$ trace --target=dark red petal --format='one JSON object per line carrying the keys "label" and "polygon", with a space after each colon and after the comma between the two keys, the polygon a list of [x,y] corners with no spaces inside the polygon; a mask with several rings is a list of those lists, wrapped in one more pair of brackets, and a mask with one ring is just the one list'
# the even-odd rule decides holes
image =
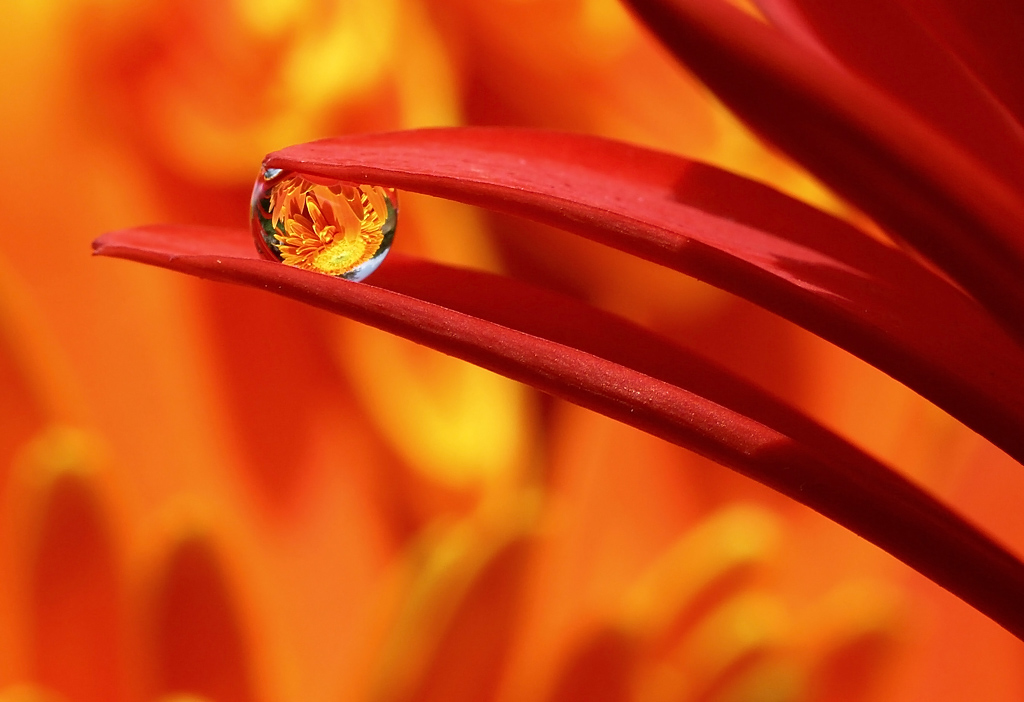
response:
{"label": "dark red petal", "polygon": [[888,232],[912,245],[951,275],[1020,339],[1024,339],[1024,227],[1024,202],[972,158],[875,89],[749,16],[719,0],[630,0],[651,29],[747,123],[884,226]]}
{"label": "dark red petal", "polygon": [[198,532],[184,536],[174,547],[156,586],[154,606],[154,629],[150,634],[156,646],[157,693],[161,696],[188,693],[220,702],[254,702],[257,698],[252,675],[248,636],[233,601],[234,596],[213,546],[205,535]]}
{"label": "dark red petal", "polygon": [[953,50],[957,55],[989,88],[1016,117],[1019,123],[1024,124],[1024,82],[1020,78],[1020,70],[1024,63],[1024,4],[1017,0],[902,0],[931,32]]}
{"label": "dark red petal", "polygon": [[123,679],[120,673],[125,662],[120,603],[123,593],[118,583],[118,556],[96,487],[85,474],[71,470],[67,470],[50,480],[44,500],[31,576],[32,669],[35,680],[68,699],[95,702],[124,699]]}
{"label": "dark red petal", "polygon": [[545,702],[579,701],[596,702],[628,702],[635,697],[631,693],[631,685],[635,667],[637,640],[619,628],[603,627],[596,631],[589,633],[576,649],[570,652],[564,664],[560,667],[551,691],[545,698]]}
{"label": "dark red petal", "polygon": [[267,157],[268,165],[363,182],[371,182],[454,199],[550,223],[683,272],[745,297],[846,349],[911,387],[1024,463],[1024,354],[972,301],[904,255],[873,241],[853,227],[765,187],[714,168],[669,155],[592,137],[507,129],[458,129],[355,136],[290,147]]}
{"label": "dark red petal", "polygon": [[96,253],[141,261],[207,278],[259,287],[359,320],[529,384],[696,451],[794,498],[872,541],[982,611],[1016,635],[1024,637],[1024,612],[1018,602],[1024,587],[1024,564],[897,474],[787,406],[707,362],[634,325],[569,299],[506,278],[395,257],[386,262],[371,284],[353,283],[258,259],[246,231],[174,226],[155,226],[106,234],[94,244]]}
{"label": "dark red petal", "polygon": [[1024,133],[1015,119],[948,46],[931,34],[928,27],[900,0],[757,0],[766,15],[798,42],[811,42],[811,46],[822,47],[849,69],[878,87],[985,164],[1011,188],[1024,189]]}

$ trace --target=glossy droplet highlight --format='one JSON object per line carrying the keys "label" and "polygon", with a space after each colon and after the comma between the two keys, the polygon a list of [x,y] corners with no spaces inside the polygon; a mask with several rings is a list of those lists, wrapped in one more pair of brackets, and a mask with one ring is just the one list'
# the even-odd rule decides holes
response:
{"label": "glossy droplet highlight", "polygon": [[378,268],[392,245],[397,219],[397,196],[394,190],[378,186],[365,185],[268,168],[263,170],[255,185],[251,202],[251,226],[257,248],[264,256],[295,267],[356,281],[364,279]]}

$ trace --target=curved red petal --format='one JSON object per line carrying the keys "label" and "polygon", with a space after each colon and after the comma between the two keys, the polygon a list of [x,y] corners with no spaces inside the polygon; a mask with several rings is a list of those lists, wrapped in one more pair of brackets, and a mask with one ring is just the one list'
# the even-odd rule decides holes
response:
{"label": "curved red petal", "polygon": [[226,702],[251,702],[257,698],[252,677],[250,654],[246,633],[233,604],[233,596],[214,548],[204,535],[197,533],[183,537],[169,555],[156,590],[154,609],[154,629],[152,635],[156,645],[156,685],[160,694],[191,693]]}
{"label": "curved red petal", "polygon": [[816,0],[758,0],[767,16],[797,41],[810,41],[815,48],[823,47],[843,65],[881,89],[980,160],[1010,187],[1020,190],[1024,183],[1024,132],[1012,115],[954,53],[903,3],[890,0],[862,0],[847,2]]}
{"label": "curved red petal", "polygon": [[1020,79],[1020,68],[1024,63],[1024,6],[1017,0],[903,0],[931,33],[952,49],[964,64],[968,66],[1015,116],[1019,123],[1024,124],[1024,83]]}
{"label": "curved red petal", "polygon": [[32,655],[35,680],[71,699],[87,702],[125,699],[125,682],[120,674],[125,656],[120,599],[123,594],[118,583],[117,553],[94,485],[84,474],[69,470],[53,479],[47,490],[32,571]]}
{"label": "curved red petal", "polygon": [[795,158],[835,190],[882,224],[889,233],[907,242],[947,272],[991,312],[1017,339],[1024,339],[1024,241],[1024,202],[967,154],[866,83],[820,59],[820,55],[792,43],[772,29],[719,0],[630,0],[631,5],[670,49],[756,131]]}
{"label": "curved red petal", "polygon": [[545,699],[546,702],[628,702],[632,697],[630,688],[634,671],[636,655],[636,643],[627,633],[608,628],[603,628],[592,633],[569,655]]}
{"label": "curved red petal", "polygon": [[[458,129],[355,136],[290,147],[267,157],[268,165],[437,195],[547,222],[688,274],[753,301],[857,355],[917,391],[1024,463],[1024,355],[1012,340],[958,291],[902,254],[872,240],[849,225],[761,185],[696,162],[594,137],[509,129]],[[976,362],[979,357],[1006,371],[997,377]]]}
{"label": "curved red petal", "polygon": [[246,231],[176,226],[158,226],[109,233],[95,243],[96,253],[144,262],[216,280],[260,287],[381,328],[554,394],[696,451],[792,497],[868,539],[950,590],[1018,636],[1024,637],[1024,613],[1019,606],[1019,593],[1024,590],[1024,564],[947,509],[892,471],[792,409],[733,376],[637,326],[574,301],[505,278],[391,257],[370,285],[351,282],[312,273],[257,258]]}
{"label": "curved red petal", "polygon": [[407,697],[408,702],[447,702],[458,699],[492,699],[496,696],[506,664],[509,647],[519,622],[522,582],[529,563],[532,545],[529,539],[521,539],[511,541],[489,557],[462,593],[451,617],[441,629],[422,672]]}

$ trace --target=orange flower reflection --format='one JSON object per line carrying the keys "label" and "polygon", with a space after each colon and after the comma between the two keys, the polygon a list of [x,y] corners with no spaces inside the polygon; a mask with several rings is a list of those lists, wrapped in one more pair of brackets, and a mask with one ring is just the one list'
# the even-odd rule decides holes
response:
{"label": "orange flower reflection", "polygon": [[[0,699],[131,700],[167,699],[254,700],[865,700],[1020,699],[1021,645],[985,619],[840,528],[683,450],[418,347],[277,298],[88,258],[88,242],[102,231],[143,221],[241,222],[260,157],[276,147],[333,133],[467,122],[519,124],[594,132],[679,151],[753,175],[825,207],[841,208],[799,171],[764,150],[659,51],[612,0],[208,2],[54,0],[13,4],[9,39],[0,48],[10,99],[3,112],[4,203],[22,218],[0,265]],[[560,234],[412,195],[404,200],[400,247],[432,258],[480,268],[503,269],[591,300],[698,347],[798,405],[932,488],[1022,551],[1024,526],[1014,496],[1024,485],[1008,460],[909,392],[830,346],[722,292]],[[968,478],[983,463],[987,481]]]}
{"label": "orange flower reflection", "polygon": [[396,223],[396,196],[394,192],[378,187],[339,182],[315,182],[297,174],[268,174],[265,170],[258,180],[252,198],[252,226],[257,247],[268,257],[299,268],[360,280],[374,270],[359,275],[373,261],[373,270],[390,248]]}

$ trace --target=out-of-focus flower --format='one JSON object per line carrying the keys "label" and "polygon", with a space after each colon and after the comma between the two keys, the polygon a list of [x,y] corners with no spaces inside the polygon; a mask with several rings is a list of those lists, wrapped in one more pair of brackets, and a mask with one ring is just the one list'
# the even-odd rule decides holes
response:
{"label": "out-of-focus flower", "polygon": [[[796,169],[764,150],[672,65],[613,2],[78,2],[26,2],[10,7],[11,38],[0,50],[12,104],[4,108],[4,203],[31,221],[30,233],[5,249],[0,330],[0,472],[5,500],[0,545],[0,697],[14,699],[639,699],[958,699],[972,691],[994,700],[1018,696],[1019,645],[997,627],[839,528],[678,448],[433,352],[270,296],[89,260],[85,253],[94,234],[146,220],[240,224],[258,161],[270,149],[328,134],[471,122],[555,127],[625,138],[724,164],[831,208],[842,207]],[[1012,470],[998,486],[965,479],[976,464],[1012,465],[939,411],[840,351],[723,293],[557,234],[527,238],[520,227],[440,200],[403,198],[402,248],[436,260],[490,270],[509,268],[683,338],[822,418],[1014,540],[1024,535],[1006,485],[1021,483]]]}

